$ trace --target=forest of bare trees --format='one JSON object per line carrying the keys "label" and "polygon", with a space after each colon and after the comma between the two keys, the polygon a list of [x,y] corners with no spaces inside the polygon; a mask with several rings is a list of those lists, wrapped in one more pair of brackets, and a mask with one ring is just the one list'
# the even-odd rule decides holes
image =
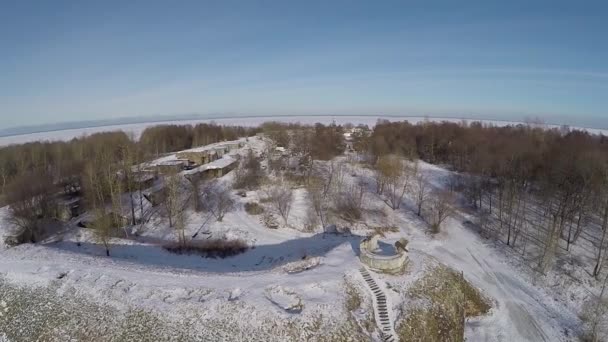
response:
{"label": "forest of bare trees", "polygon": [[[525,124],[503,127],[485,126],[477,122],[471,124],[446,122],[438,123],[427,122],[415,125],[405,122],[379,122],[368,136],[360,137],[354,147],[382,163],[389,155],[416,156],[429,163],[446,165],[456,173],[448,183],[450,190],[458,189],[479,217],[478,224],[484,236],[495,238],[523,253],[533,252],[534,268],[544,275],[551,269],[558,251],[568,251],[584,238],[595,248],[594,267],[589,271],[594,277],[598,277],[606,260],[608,212],[608,137],[565,128],[553,129]],[[414,197],[422,212],[422,204],[432,200],[424,181],[413,179]],[[385,187],[385,181],[380,180],[379,186]]]}

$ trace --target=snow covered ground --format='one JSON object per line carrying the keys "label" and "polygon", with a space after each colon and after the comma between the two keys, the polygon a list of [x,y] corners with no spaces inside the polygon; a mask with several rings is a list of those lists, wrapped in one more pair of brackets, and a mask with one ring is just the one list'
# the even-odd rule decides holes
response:
{"label": "snow covered ground", "polygon": [[[326,124],[333,122],[340,124],[350,123],[355,124],[364,124],[370,126],[374,126],[378,119],[393,121],[408,121],[414,124],[427,120],[434,121],[444,121],[455,122],[470,121],[468,122],[479,121],[498,126],[514,125],[518,123],[510,121],[465,119],[457,118],[425,117],[403,116],[404,117],[392,116],[328,116],[295,116],[241,117],[231,117],[216,119],[187,120],[116,125],[63,130],[0,137],[0,146],[38,141],[66,141],[75,138],[101,132],[120,131],[131,133],[138,138],[144,130],[148,127],[165,124],[194,125],[201,123],[208,123],[213,122],[217,124],[225,125],[255,126],[268,121],[293,122],[299,122],[305,124],[313,124],[318,122]],[[608,135],[608,130],[603,128],[579,128],[587,131],[593,134],[601,134]],[[550,128],[559,128],[559,125],[546,125]]]}
{"label": "snow covered ground", "polygon": [[[238,202],[236,210],[226,215],[222,222],[210,220],[196,239],[216,238],[243,239],[251,246],[245,253],[223,259],[217,259],[171,254],[153,242],[174,238],[174,232],[161,220],[152,221],[143,236],[136,240],[114,238],[110,248],[112,257],[108,258],[86,229],[74,229],[65,234],[61,241],[38,245],[27,244],[11,248],[0,246],[0,275],[11,284],[45,286],[58,283],[57,293],[74,293],[121,310],[140,307],[179,320],[186,311],[200,312],[203,318],[190,328],[206,330],[210,321],[229,319],[237,322],[234,333],[246,331],[244,327],[264,326],[275,320],[303,326],[316,326],[316,322],[346,322],[349,314],[345,309],[345,279],[364,285],[359,272],[358,247],[360,239],[370,231],[352,226],[353,235],[335,235],[302,231],[306,217],[306,190],[297,188],[293,208],[287,225],[281,224],[280,229],[269,229],[260,222],[260,217],[247,214],[243,208],[244,203],[261,197],[257,192],[249,192],[246,197],[234,196]],[[490,315],[470,320],[466,325],[466,341],[566,341],[580,333],[580,320],[572,308],[555,299],[548,289],[533,284],[530,278],[508,263],[503,254],[464,225],[468,217],[462,212],[448,220],[442,232],[437,236],[428,235],[426,224],[412,212],[412,202],[397,211],[390,210],[372,190],[369,195],[365,220],[387,226],[394,225],[400,229],[395,233],[387,233],[384,242],[393,243],[403,236],[409,240],[411,270],[404,276],[373,275],[383,288],[405,288],[436,261],[463,272],[467,279],[494,302]],[[439,167],[422,163],[421,168],[433,186],[443,187],[449,172]],[[350,163],[346,181],[371,183],[371,170]],[[391,308],[390,317],[399,317],[404,294],[386,290]],[[192,213],[187,223],[187,236],[193,235],[207,220],[206,214]],[[305,335],[287,336],[275,331],[276,335],[266,339],[279,341],[321,339]],[[336,325],[323,323],[319,329],[335,329]],[[231,181],[229,173],[223,181]],[[369,301],[364,309],[371,310]]]}

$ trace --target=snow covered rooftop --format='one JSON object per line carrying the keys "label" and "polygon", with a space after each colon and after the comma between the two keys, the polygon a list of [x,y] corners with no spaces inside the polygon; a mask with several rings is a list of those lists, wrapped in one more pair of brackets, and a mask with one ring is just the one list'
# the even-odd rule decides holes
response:
{"label": "snow covered rooftop", "polygon": [[204,171],[214,169],[221,169],[227,167],[231,165],[237,161],[236,159],[232,157],[227,155],[220,159],[218,159],[214,161],[203,165],[191,170],[184,171],[185,175],[189,174],[193,174]]}
{"label": "snow covered rooftop", "polygon": [[211,144],[186,150],[179,152],[199,152],[212,151],[216,149],[236,144],[243,143],[246,141],[246,138],[241,138],[241,139],[230,141],[224,141]]}
{"label": "snow covered rooftop", "polygon": [[166,160],[156,164],[157,165],[163,165],[170,166],[184,164],[188,164],[188,160],[184,159],[176,159],[172,160]]}

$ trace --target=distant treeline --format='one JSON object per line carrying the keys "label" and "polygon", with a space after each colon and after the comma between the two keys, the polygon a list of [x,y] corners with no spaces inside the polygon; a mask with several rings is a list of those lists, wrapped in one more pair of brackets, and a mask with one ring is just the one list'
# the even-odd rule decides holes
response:
{"label": "distant treeline", "polygon": [[500,127],[483,125],[480,121],[469,124],[446,122],[430,122],[414,125],[407,122],[379,122],[366,140],[358,143],[359,147],[376,156],[391,154],[399,154],[410,157],[417,157],[430,163],[439,164],[448,164],[457,171],[497,178],[520,176],[529,181],[543,181],[557,177],[586,178],[581,174],[593,168],[598,175],[608,160],[608,137],[601,135],[593,135],[584,131],[554,128],[548,129],[521,124],[522,125]]}

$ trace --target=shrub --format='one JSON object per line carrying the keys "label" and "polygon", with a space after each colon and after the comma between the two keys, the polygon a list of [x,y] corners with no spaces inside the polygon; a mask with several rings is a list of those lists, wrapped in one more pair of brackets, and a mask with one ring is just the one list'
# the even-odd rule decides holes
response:
{"label": "shrub", "polygon": [[351,186],[341,190],[341,191],[334,196],[335,208],[336,211],[339,216],[350,222],[361,219],[365,195],[365,189],[364,185],[360,184],[359,185]]}
{"label": "shrub", "polygon": [[362,299],[360,294],[358,290],[351,283],[347,282],[345,284],[346,299],[345,303],[346,309],[350,312],[354,311],[360,308],[362,303]]}
{"label": "shrub", "polygon": [[213,239],[209,240],[192,241],[188,242],[184,245],[175,242],[163,246],[163,248],[170,252],[175,254],[198,255],[208,258],[225,258],[243,253],[249,248],[246,242],[240,239],[234,240]]}
{"label": "shrub", "polygon": [[256,202],[249,202],[244,204],[246,205],[244,206],[247,213],[251,215],[259,215],[264,213],[264,208]]}
{"label": "shrub", "polygon": [[362,215],[361,209],[352,202],[346,200],[345,201],[346,197],[339,196],[335,203],[335,210],[336,214],[345,220],[349,222],[353,222],[361,219]]}
{"label": "shrub", "polygon": [[290,183],[296,186],[301,186],[305,184],[306,180],[306,175],[299,173],[288,171],[287,170],[284,174],[285,180]]}

